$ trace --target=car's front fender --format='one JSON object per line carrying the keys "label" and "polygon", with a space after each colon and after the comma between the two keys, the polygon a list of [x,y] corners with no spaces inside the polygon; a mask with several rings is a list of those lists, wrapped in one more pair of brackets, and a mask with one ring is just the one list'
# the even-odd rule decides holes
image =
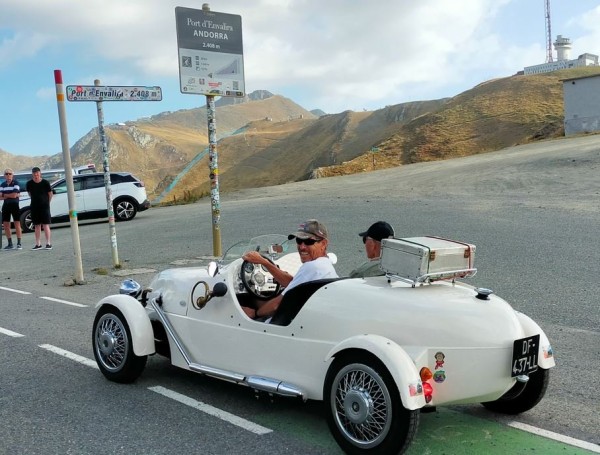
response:
{"label": "car's front fender", "polygon": [[421,380],[417,369],[412,359],[403,348],[388,338],[377,335],[366,334],[349,338],[336,345],[327,355],[326,361],[330,361],[334,357],[340,353],[348,350],[357,349],[369,352],[380,360],[391,374],[399,390],[404,407],[411,410],[418,409],[425,405],[425,399],[422,390]]}
{"label": "car's front fender", "polygon": [[131,334],[133,349],[136,356],[150,355],[155,353],[154,335],[150,320],[144,307],[133,297],[126,295],[112,295],[102,299],[95,307],[99,312],[102,306],[112,306],[118,309],[126,320]]}

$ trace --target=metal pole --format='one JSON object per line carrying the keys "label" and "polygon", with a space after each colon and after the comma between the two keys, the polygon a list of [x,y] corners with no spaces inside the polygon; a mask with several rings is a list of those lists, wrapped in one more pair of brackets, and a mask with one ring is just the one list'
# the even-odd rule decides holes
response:
{"label": "metal pole", "polygon": [[83,284],[84,280],[80,242],[73,180],[72,169],[66,121],[65,99],[63,82],[61,70],[54,70],[54,74],[56,90],[60,131],[65,172],[65,178],[67,186],[67,191],[69,211],[69,219],[70,223],[75,262],[75,284]]}
{"label": "metal pole", "polygon": [[[220,225],[220,202],[218,172],[218,159],[216,133],[216,110],[213,95],[207,95],[206,99],[209,146],[209,171],[211,194],[212,225],[213,241],[213,254],[216,258],[222,256],[221,236]],[[208,3],[203,3],[202,10],[206,11],[210,11],[210,7]]]}
{"label": "metal pole", "polygon": [[[104,127],[103,110],[101,101],[96,102],[97,108],[98,122],[100,139],[102,147],[103,157],[104,187],[105,186],[107,208],[109,224],[109,237],[110,237],[113,266],[117,268],[120,267],[118,254],[116,230],[113,202],[111,187],[108,149],[107,144]],[[96,86],[100,86],[100,80],[96,79],[93,84]]]}
{"label": "metal pole", "polygon": [[218,159],[216,133],[216,110],[213,95],[206,95],[207,111],[208,130],[209,146],[209,173],[211,188],[212,226],[213,236],[213,256],[218,257],[222,256],[221,242],[220,219],[220,200],[218,174]]}

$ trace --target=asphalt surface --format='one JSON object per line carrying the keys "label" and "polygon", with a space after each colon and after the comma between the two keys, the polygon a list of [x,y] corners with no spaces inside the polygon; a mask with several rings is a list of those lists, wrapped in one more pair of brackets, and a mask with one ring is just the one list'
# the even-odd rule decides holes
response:
{"label": "asphalt surface", "polygon": [[[600,136],[590,136],[517,147],[498,152],[441,162],[424,163],[357,175],[304,182],[221,195],[221,226],[223,249],[241,239],[267,233],[290,233],[304,219],[318,217],[331,231],[331,250],[340,258],[336,268],[343,276],[363,260],[363,246],[357,234],[379,218],[394,224],[397,237],[438,235],[477,244],[475,265],[479,271],[470,283],[490,288],[540,324],[551,339],[557,362],[546,397],[537,407],[515,420],[595,444],[600,444],[600,405],[596,393],[597,363],[600,356],[600,300],[598,296],[600,196],[598,177],[600,169]],[[76,267],[70,228],[53,229],[53,251],[31,251],[34,234],[25,234],[23,251],[1,251],[0,286],[92,306],[105,295],[116,293],[123,273],[147,285],[154,271],[181,265],[206,264],[213,254],[211,213],[209,200],[186,206],[154,208],[139,214],[134,221],[117,224],[117,240],[121,269],[113,269],[107,222],[80,224],[80,237],[85,284],[69,286]],[[126,409],[128,395],[142,393],[132,387],[119,388],[87,377],[68,377],[53,369],[51,355],[33,349],[25,354],[27,363],[17,363],[9,353],[17,339],[2,339],[1,375],[18,370],[12,395],[3,394],[4,403],[20,400],[29,404],[32,393],[47,401],[47,410],[59,409],[61,424],[83,425],[69,420],[69,406],[59,402],[68,385],[77,384],[85,400],[77,406],[96,406],[104,393],[119,395],[129,418],[126,428],[148,437],[152,432],[132,423],[144,413]],[[11,321],[10,330],[39,333],[40,343],[47,333],[64,343],[63,347],[93,359],[87,338],[94,314],[91,308],[76,309],[59,305],[39,306],[26,296],[2,293],[2,321]],[[199,380],[152,362],[142,378],[166,378],[175,374],[191,389],[197,388]],[[224,388],[224,395],[232,394],[250,414],[256,410],[244,395],[208,380],[200,380],[201,392]],[[296,447],[281,439],[281,447],[294,447],[281,453],[332,453],[336,445],[317,448],[305,441]],[[151,425],[167,422],[169,431],[180,431],[173,424],[176,410],[169,405],[164,417],[149,419]],[[117,411],[103,408],[95,415],[102,423]],[[31,419],[53,431],[46,415]],[[461,412],[480,415],[480,407],[460,407]],[[223,445],[214,445],[205,453],[223,453]],[[49,374],[53,388],[43,389]],[[253,453],[280,453],[256,448]],[[292,408],[292,414],[314,412]],[[106,431],[117,431],[108,424]],[[86,419],[95,418],[91,410]]]}

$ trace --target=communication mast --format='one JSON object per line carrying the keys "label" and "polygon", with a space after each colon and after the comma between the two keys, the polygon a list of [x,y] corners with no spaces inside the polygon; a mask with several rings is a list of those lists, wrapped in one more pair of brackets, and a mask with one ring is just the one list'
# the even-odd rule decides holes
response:
{"label": "communication mast", "polygon": [[550,4],[550,0],[545,0],[545,18],[546,40],[546,63],[553,62],[552,40],[551,25]]}

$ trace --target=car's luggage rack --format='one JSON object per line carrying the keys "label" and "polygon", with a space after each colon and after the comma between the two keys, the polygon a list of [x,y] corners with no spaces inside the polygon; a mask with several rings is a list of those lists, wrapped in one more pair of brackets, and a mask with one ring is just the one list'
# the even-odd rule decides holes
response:
{"label": "car's luggage rack", "polygon": [[462,269],[458,270],[424,274],[414,278],[406,277],[387,272],[385,276],[386,276],[390,282],[392,279],[402,281],[411,284],[413,288],[418,284],[430,283],[437,280],[452,280],[453,283],[456,279],[473,277],[477,272],[477,268],[472,268],[470,269]]}

